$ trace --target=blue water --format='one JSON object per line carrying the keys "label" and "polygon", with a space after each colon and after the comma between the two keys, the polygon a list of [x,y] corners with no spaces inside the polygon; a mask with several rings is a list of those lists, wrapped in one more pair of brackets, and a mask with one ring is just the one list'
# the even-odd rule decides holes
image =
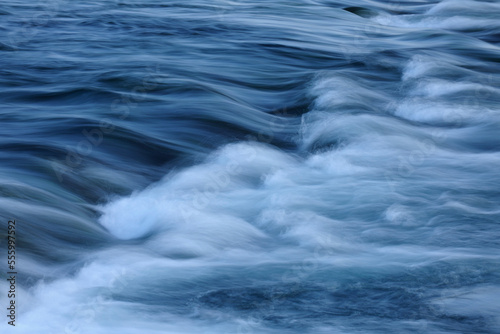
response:
{"label": "blue water", "polygon": [[[0,5],[0,215],[4,237],[8,219],[16,218],[18,243],[17,320],[14,328],[2,312],[1,332],[31,334],[260,333],[500,333],[500,3],[496,1],[451,0],[437,1],[225,0],[161,1],[157,0],[43,1],[4,0]],[[7,308],[6,242],[1,243],[0,308]]]}

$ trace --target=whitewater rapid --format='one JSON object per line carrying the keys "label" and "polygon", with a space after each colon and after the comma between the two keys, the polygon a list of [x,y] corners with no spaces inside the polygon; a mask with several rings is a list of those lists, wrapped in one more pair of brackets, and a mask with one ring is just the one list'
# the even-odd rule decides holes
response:
{"label": "whitewater rapid", "polygon": [[[210,103],[197,102],[193,119],[207,121],[206,132],[215,123],[223,134],[225,123],[250,131],[240,139],[236,134],[205,154],[196,151],[193,138],[173,140],[169,145],[196,152],[189,163],[154,165],[161,177],[149,183],[143,171],[118,163],[106,166],[108,151],[98,152],[103,165],[87,166],[84,182],[107,185],[105,189],[120,189],[74,207],[70,213],[64,213],[65,201],[52,208],[1,198],[2,206],[15,214],[23,210],[52,219],[52,228],[82,243],[59,243],[46,236],[38,242],[56,245],[66,259],[53,264],[39,251],[21,259],[25,282],[19,286],[21,309],[17,327],[7,333],[121,333],[403,333],[494,333],[500,330],[499,238],[500,88],[498,33],[498,3],[477,1],[403,2],[393,6],[377,2],[351,1],[345,4],[323,1],[302,1],[303,8],[279,1],[268,13],[261,1],[244,4],[223,1],[218,14],[227,22],[241,22],[243,32],[227,31],[228,43],[240,44],[248,29],[270,29],[269,47],[286,44],[284,50],[270,52],[293,66],[301,79],[290,84],[301,91],[301,106],[308,100],[305,112],[257,113],[257,109],[273,105],[271,95],[252,93],[263,101],[245,100],[245,89],[207,85],[200,94],[215,94],[237,110],[213,108]],[[321,14],[325,31],[319,31],[313,42],[301,39],[314,31],[305,27]],[[164,131],[153,119],[150,124],[136,126],[153,140]],[[271,20],[274,9],[295,12],[291,23]],[[318,66],[316,57],[326,56],[330,49],[345,50],[330,59],[330,66]],[[49,186],[45,189],[76,204],[85,201]],[[253,89],[264,89],[271,71],[262,70],[262,82],[247,81]],[[282,37],[273,31],[292,27],[304,35]],[[364,31],[362,39],[352,39],[347,35],[355,27]],[[184,83],[166,78],[175,95]],[[341,11],[346,5],[366,6],[366,10]],[[311,69],[305,79],[302,75],[308,61]],[[118,151],[128,147],[116,139]],[[200,2],[202,13],[211,5]],[[171,131],[188,129],[187,123]],[[7,284],[3,279],[0,288],[5,291]],[[310,42],[319,50],[307,49]],[[218,54],[201,59],[208,62]],[[152,96],[162,103],[171,101]]]}

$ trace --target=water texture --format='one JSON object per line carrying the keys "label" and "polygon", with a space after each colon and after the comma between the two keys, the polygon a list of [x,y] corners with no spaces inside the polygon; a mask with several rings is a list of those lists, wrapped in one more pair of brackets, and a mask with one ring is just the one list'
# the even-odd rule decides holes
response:
{"label": "water texture", "polygon": [[31,1],[5,0],[0,5],[0,216],[2,224],[0,303],[4,311],[8,304],[6,221],[17,219],[17,326],[9,326],[3,311],[0,332],[26,334],[259,333],[500,333],[500,2],[494,1],[450,0],[439,1],[311,0],[284,1],[176,0]]}

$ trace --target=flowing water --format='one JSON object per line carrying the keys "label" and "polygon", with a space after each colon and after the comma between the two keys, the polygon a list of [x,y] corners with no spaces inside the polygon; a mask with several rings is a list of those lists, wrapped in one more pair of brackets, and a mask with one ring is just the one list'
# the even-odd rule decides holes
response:
{"label": "flowing water", "polygon": [[[500,333],[500,2],[494,1],[450,0],[438,1],[314,0],[280,1],[242,0],[184,1],[170,0],[36,1],[5,0],[0,5],[0,59],[1,119],[0,216],[2,220],[1,283],[2,333],[44,334],[245,333]],[[7,324],[7,220],[16,219],[17,255],[16,327]]]}

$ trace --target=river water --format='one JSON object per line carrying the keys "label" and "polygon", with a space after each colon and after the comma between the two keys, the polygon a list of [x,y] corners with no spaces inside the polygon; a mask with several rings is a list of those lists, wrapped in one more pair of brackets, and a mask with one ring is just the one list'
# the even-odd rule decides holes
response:
{"label": "river water", "polygon": [[[0,215],[5,236],[8,219],[16,219],[17,255],[16,327],[9,326],[3,314],[2,333],[50,334],[245,333],[500,333],[500,168],[500,2],[457,0],[446,1],[304,0],[291,1],[225,0],[161,1],[157,0],[39,1],[4,0],[0,6],[0,148]],[[8,307],[7,244],[2,242],[1,309]]]}

